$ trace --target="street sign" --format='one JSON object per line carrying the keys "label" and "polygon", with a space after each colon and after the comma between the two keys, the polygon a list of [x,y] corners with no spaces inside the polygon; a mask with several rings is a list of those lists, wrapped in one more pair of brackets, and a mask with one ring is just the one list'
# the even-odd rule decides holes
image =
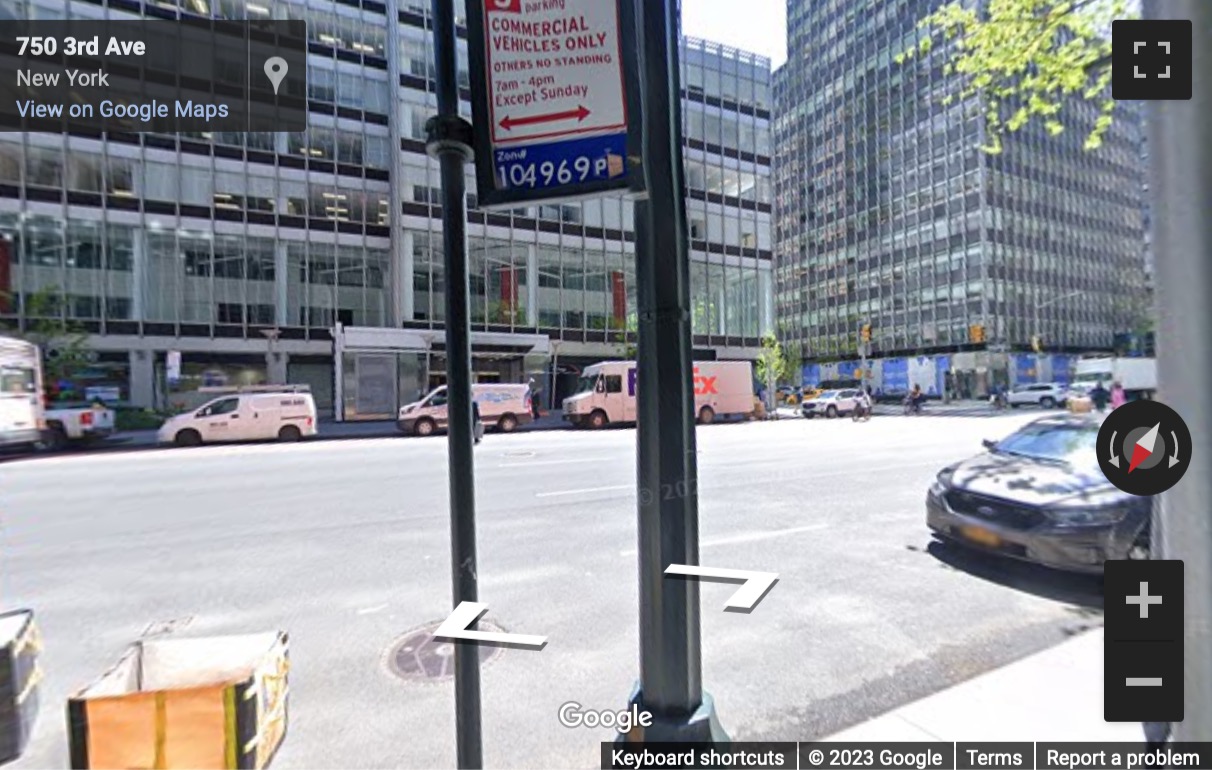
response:
{"label": "street sign", "polygon": [[636,187],[628,159],[629,121],[638,115],[638,104],[626,84],[637,79],[634,53],[622,34],[631,16],[620,5],[628,0],[468,0],[468,38],[478,201],[482,209],[510,208],[529,203],[592,197]]}

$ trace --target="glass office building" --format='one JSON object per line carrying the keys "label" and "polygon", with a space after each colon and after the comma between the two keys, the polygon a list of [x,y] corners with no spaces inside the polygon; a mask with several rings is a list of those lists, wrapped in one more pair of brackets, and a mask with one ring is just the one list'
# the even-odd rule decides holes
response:
{"label": "glass office building", "polygon": [[863,326],[870,323],[872,358],[962,354],[944,368],[980,370],[982,386],[1006,376],[1007,354],[1029,350],[1036,335],[1049,353],[1073,353],[1110,348],[1117,333],[1130,329],[1144,308],[1144,256],[1142,129],[1137,106],[1122,104],[1102,149],[1086,152],[1082,146],[1095,117],[1091,104],[1074,104],[1063,118],[1068,130],[1052,137],[1034,124],[1006,139],[1004,153],[993,155],[978,149],[987,142],[982,105],[975,101],[943,102],[960,84],[942,71],[948,51],[940,46],[923,59],[896,64],[895,55],[916,45],[918,21],[942,4],[941,0],[788,0],[789,61],[775,73],[776,310],[783,338],[800,347],[806,361],[833,361],[855,357]]}
{"label": "glass office building", "polygon": [[[346,418],[391,417],[397,406],[442,381],[443,262],[437,164],[424,153],[424,121],[436,111],[428,3],[421,0],[145,0],[9,0],[0,11],[17,18],[290,18],[308,22],[310,127],[303,133],[78,136],[0,133],[0,324],[27,327],[45,316],[66,319],[86,331],[97,363],[83,378],[135,405],[173,406],[175,395],[202,386],[277,382],[310,383],[321,405]],[[522,381],[628,353],[636,331],[632,206],[619,198],[489,213],[476,209],[473,197],[468,226],[474,366],[478,380]],[[706,358],[755,358],[760,334],[773,328],[770,160],[770,61],[696,39],[683,44],[685,149],[693,255],[691,265],[696,355]],[[461,76],[466,88],[466,48],[461,49]]]}

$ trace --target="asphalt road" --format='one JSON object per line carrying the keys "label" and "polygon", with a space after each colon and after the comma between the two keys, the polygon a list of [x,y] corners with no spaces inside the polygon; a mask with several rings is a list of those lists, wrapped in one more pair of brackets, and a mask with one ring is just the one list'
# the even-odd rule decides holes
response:
{"label": "asphalt road", "polygon": [[[291,726],[274,768],[423,768],[455,765],[453,687],[449,680],[405,681],[389,671],[388,650],[403,633],[444,618],[452,609],[444,439],[392,439],[53,457],[0,464],[0,607],[34,607],[44,634],[42,707],[32,744],[15,768],[67,767],[64,698],[108,668],[152,623],[177,621],[179,636],[287,630],[291,639]],[[708,582],[702,586],[704,679],[734,739],[812,740],[1043,648],[1101,622],[1097,586],[1087,580],[932,546],[924,524],[924,491],[941,465],[979,451],[981,438],[1001,436],[1037,413],[992,417],[888,417],[865,422],[792,420],[699,428],[702,564],[779,573],[780,581],[751,615],[722,611],[732,586]],[[490,605],[487,619],[510,632],[547,635],[543,651],[505,650],[482,669],[486,767],[597,767],[599,741],[611,739],[610,730],[562,727],[556,711],[569,700],[594,709],[623,709],[638,672],[634,430],[568,431],[487,437],[476,453],[480,599]]]}

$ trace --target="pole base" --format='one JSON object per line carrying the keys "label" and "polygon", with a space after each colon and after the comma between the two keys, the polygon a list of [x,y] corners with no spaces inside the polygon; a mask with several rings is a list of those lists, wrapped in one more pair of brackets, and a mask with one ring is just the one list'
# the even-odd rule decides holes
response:
{"label": "pole base", "polygon": [[709,693],[703,692],[700,707],[692,714],[669,714],[644,708],[641,688],[637,685],[629,701],[628,710],[651,714],[651,725],[646,727],[638,725],[632,728],[628,733],[619,735],[615,743],[666,742],[694,742],[720,744],[730,743],[731,740],[724,730],[718,718],[713,699]]}

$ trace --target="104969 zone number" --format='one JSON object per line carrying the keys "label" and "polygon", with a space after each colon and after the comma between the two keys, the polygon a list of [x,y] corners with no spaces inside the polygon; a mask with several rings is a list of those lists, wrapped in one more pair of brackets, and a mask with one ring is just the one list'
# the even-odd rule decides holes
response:
{"label": "104969 zone number", "polygon": [[583,155],[572,159],[566,159],[558,161],[544,161],[537,163],[514,163],[497,165],[498,178],[505,186],[513,188],[542,188],[566,185],[585,181],[592,178],[602,178],[607,175],[608,163],[607,158],[593,159]]}

